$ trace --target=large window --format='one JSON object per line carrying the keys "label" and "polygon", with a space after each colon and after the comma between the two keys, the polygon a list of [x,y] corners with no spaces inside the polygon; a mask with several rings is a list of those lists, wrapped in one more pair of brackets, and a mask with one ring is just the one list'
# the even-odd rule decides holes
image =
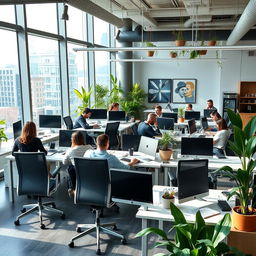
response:
{"label": "large window", "polygon": [[5,22],[14,23],[15,23],[15,16],[14,5],[0,5],[0,20]]}
{"label": "large window", "polygon": [[106,46],[109,46],[109,24],[102,20],[95,17],[94,18],[94,43]]}
{"label": "large window", "polygon": [[110,85],[110,67],[109,56],[109,52],[95,52],[95,76],[96,84],[100,84],[109,87]]}
{"label": "large window", "polygon": [[29,50],[30,69],[31,79],[32,105],[33,116],[33,120],[38,124],[38,115],[41,114],[49,114],[47,115],[56,114],[61,114],[61,98],[60,75],[59,62],[58,45],[57,41],[34,36],[28,36]]}
{"label": "large window", "polygon": [[4,119],[6,122],[6,133],[9,139],[13,137],[12,130],[12,123],[22,119],[21,91],[18,65],[16,33],[14,32],[3,30],[0,29],[0,65],[0,120]]}

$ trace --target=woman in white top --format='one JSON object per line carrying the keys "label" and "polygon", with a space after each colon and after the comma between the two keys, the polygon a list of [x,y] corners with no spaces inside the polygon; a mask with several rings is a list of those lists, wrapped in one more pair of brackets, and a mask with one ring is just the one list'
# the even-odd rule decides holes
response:
{"label": "woman in white top", "polygon": [[213,153],[218,156],[221,155],[225,156],[224,151],[225,148],[230,135],[230,131],[228,129],[227,124],[225,120],[221,118],[221,119],[216,122],[218,130],[213,138],[213,145],[214,143],[213,149]]}
{"label": "woman in white top", "polygon": [[68,192],[71,197],[74,193],[75,188],[76,184],[76,177],[74,165],[74,158],[77,157],[83,157],[84,153],[89,149],[93,149],[91,145],[85,145],[84,137],[82,133],[78,131],[72,134],[72,143],[71,148],[69,148],[66,152],[64,157],[63,162],[64,165],[68,165],[68,171],[69,175],[68,182]]}

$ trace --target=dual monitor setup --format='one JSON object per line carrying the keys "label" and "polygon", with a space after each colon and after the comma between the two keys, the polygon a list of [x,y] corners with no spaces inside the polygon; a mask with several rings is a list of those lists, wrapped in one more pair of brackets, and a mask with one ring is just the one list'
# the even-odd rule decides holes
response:
{"label": "dual monitor setup", "polygon": [[117,121],[125,121],[126,119],[126,115],[125,111],[109,111],[109,112],[105,109],[92,109],[91,108],[92,112],[90,119],[95,120],[100,120]]}

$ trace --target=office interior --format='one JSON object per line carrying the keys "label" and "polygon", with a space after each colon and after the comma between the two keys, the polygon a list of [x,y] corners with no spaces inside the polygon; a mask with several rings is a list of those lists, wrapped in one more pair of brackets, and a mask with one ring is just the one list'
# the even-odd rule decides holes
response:
{"label": "office interior", "polygon": [[[255,1],[233,1],[143,0],[126,1],[122,0],[93,1],[89,0],[50,1],[28,0],[2,0],[0,6],[0,120],[5,120],[5,131],[9,141],[1,143],[0,154],[0,207],[1,211],[0,226],[0,243],[2,251],[1,255],[40,255],[44,249],[47,255],[70,254],[85,255],[94,255],[96,247],[95,234],[89,235],[74,243],[76,248],[69,248],[70,239],[76,234],[75,228],[78,223],[94,223],[94,215],[88,206],[74,204],[73,199],[68,197],[66,183],[67,173],[61,172],[61,182],[59,188],[53,197],[57,204],[65,213],[67,219],[63,220],[56,216],[52,217],[44,216],[47,230],[41,230],[38,224],[38,217],[34,215],[26,217],[20,226],[15,226],[13,222],[24,204],[33,203],[24,196],[17,196],[16,188],[13,191],[15,203],[10,202],[8,184],[4,174],[10,167],[9,157],[13,143],[13,123],[21,120],[23,125],[26,121],[33,120],[39,127],[39,115],[71,116],[74,122],[78,115],[76,109],[81,103],[73,91],[84,87],[87,92],[91,90],[90,107],[95,103],[95,85],[99,84],[112,89],[110,74],[117,78],[125,95],[130,91],[134,83],[139,83],[148,97],[149,87],[149,80],[182,80],[193,80],[196,84],[195,102],[192,103],[194,110],[203,114],[208,99],[212,99],[220,114],[223,115],[224,97],[230,93],[236,96],[238,110],[242,105],[246,121],[256,113],[254,106],[256,99],[256,74]],[[113,209],[104,209],[103,222],[116,222],[119,231],[126,236],[127,244],[121,244],[119,240],[103,234],[101,244],[101,251],[106,255],[142,255],[141,238],[135,238],[135,234],[142,229],[141,219],[136,217],[139,206],[119,203],[119,214]],[[149,102],[147,96],[145,100],[146,109],[153,109],[157,103],[168,113],[167,103],[173,108],[185,107],[186,102],[173,103],[174,87],[167,102]],[[175,42],[177,31],[182,31],[188,52],[183,55],[179,47],[177,58],[170,58],[169,53],[175,51]],[[158,177],[152,171],[153,181],[159,185],[167,185],[169,181],[164,171],[159,169]],[[207,51],[206,55],[191,59],[189,51],[193,51],[194,47],[203,45]],[[228,189],[234,185],[229,179],[220,178],[217,189]],[[147,57],[146,42],[152,42],[155,46],[154,57]],[[249,85],[251,99],[240,99],[247,94],[241,94],[242,87]],[[211,40],[217,40],[217,48],[213,50],[206,43]],[[171,222],[165,221],[162,229],[169,230]],[[148,255],[164,251],[161,249],[148,250]],[[48,130],[39,130],[40,136],[47,136]],[[148,225],[157,226],[157,221],[151,219]],[[132,49],[129,51],[117,51],[120,47]],[[150,237],[149,243],[156,241],[156,237]],[[141,120],[145,118],[145,114],[141,112]],[[247,15],[249,21],[242,20]],[[62,129],[66,129],[62,119]],[[45,137],[48,146],[50,141]],[[103,46],[106,50],[100,51]],[[57,130],[54,135],[59,135]]]}

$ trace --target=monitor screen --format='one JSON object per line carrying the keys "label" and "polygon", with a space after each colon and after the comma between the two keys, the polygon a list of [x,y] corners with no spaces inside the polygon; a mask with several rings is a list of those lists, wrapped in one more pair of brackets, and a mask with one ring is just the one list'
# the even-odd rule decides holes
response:
{"label": "monitor screen", "polygon": [[162,113],[162,117],[169,118],[174,118],[175,122],[176,124],[178,119],[178,114],[176,113]]}
{"label": "monitor screen", "polygon": [[209,194],[208,175],[208,159],[204,159],[202,160],[183,160],[179,161],[178,165],[177,174],[178,196],[178,202],[181,203],[198,198],[206,196]]}
{"label": "monitor screen", "polygon": [[194,119],[192,119],[188,121],[188,125],[189,133],[192,134],[196,132],[197,131],[196,127],[196,123]]}
{"label": "monitor screen", "polygon": [[146,204],[152,204],[153,202],[152,178],[152,173],[141,172],[132,170],[120,170],[110,169],[111,181],[111,188],[112,200],[117,202],[121,202],[129,204],[141,205]]}
{"label": "monitor screen", "polygon": [[192,119],[199,120],[200,120],[200,111],[185,111],[185,119],[188,120]]}
{"label": "monitor screen", "polygon": [[203,155],[212,156],[213,154],[213,138],[204,138],[182,137],[181,142],[181,154],[184,155]]}
{"label": "monitor screen", "polygon": [[209,118],[210,117],[210,113],[214,111],[215,110],[209,109],[204,109],[204,117],[208,117]]}
{"label": "monitor screen", "polygon": [[[71,137],[74,132],[77,132],[74,130],[59,130],[59,147],[71,147]],[[87,132],[85,131],[79,131],[79,132],[83,133],[84,139],[86,144],[87,135]]]}
{"label": "monitor screen", "polygon": [[90,119],[107,119],[107,110],[105,109],[92,109],[92,113],[90,117]]}
{"label": "monitor screen", "polygon": [[205,130],[207,130],[209,126],[208,127],[208,122],[206,117],[202,117],[201,120],[201,127]]}
{"label": "monitor screen", "polygon": [[140,135],[133,135],[127,134],[123,134],[122,137],[122,150],[127,151],[131,148],[135,149],[134,150],[134,151],[138,151],[139,146],[141,137]]}
{"label": "monitor screen", "polygon": [[61,122],[61,116],[59,115],[39,115],[39,127],[42,128],[61,128],[62,123]]}
{"label": "monitor screen", "polygon": [[125,121],[125,115],[126,117],[125,111],[109,111],[108,114],[108,120],[111,121]]}
{"label": "monitor screen", "polygon": [[22,127],[22,121],[20,121],[22,120],[18,121],[12,124],[13,128],[13,132],[14,140],[20,136],[21,135]]}
{"label": "monitor screen", "polygon": [[158,125],[159,129],[170,130],[174,130],[174,122],[175,122],[174,118],[164,118],[158,117],[157,120]]}

